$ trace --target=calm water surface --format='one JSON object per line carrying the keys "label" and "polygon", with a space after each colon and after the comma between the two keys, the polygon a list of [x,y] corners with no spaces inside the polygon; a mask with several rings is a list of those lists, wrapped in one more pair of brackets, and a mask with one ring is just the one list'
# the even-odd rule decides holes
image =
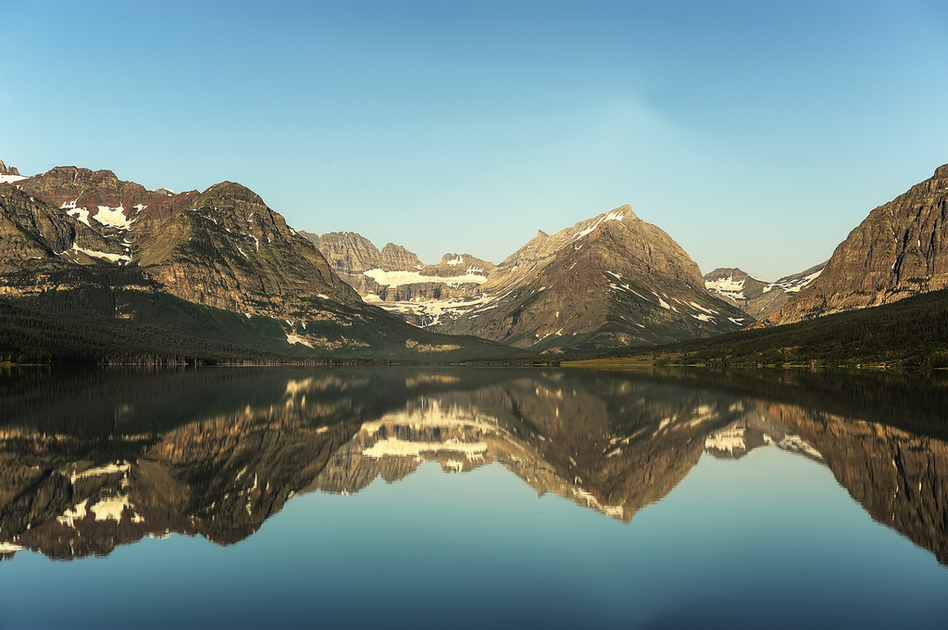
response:
{"label": "calm water surface", "polygon": [[709,627],[942,628],[948,621],[948,422],[948,390],[942,382],[899,377],[764,372],[742,375],[688,372],[617,374],[552,370],[390,369],[313,370],[211,369],[175,372],[83,372],[15,371],[0,374],[0,628],[251,627]]}

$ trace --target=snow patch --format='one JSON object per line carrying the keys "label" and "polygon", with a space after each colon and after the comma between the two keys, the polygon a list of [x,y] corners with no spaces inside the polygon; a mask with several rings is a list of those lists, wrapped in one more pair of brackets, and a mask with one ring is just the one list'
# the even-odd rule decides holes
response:
{"label": "snow patch", "polygon": [[66,210],[66,214],[74,218],[90,227],[92,226],[89,222],[89,213],[88,209],[84,208],[78,208],[74,209]]}
{"label": "snow patch", "polygon": [[442,443],[434,442],[414,442],[397,438],[387,438],[362,451],[363,456],[378,459],[386,456],[397,457],[412,457],[419,461],[423,460],[422,453],[450,452],[465,455],[470,461],[487,452],[488,446],[486,442],[463,443],[459,441],[450,441]]}
{"label": "snow patch", "polygon": [[286,336],[287,342],[291,345],[301,344],[312,349],[313,347],[311,343],[305,339],[299,336],[294,333],[287,333]]}
{"label": "snow patch", "polygon": [[125,262],[131,262],[131,256],[118,254],[101,252],[78,247],[77,243],[73,243],[72,251],[83,253],[91,257],[108,261],[112,263]]}
{"label": "snow patch", "polygon": [[122,464],[111,463],[107,465],[95,468],[91,468],[76,475],[75,473],[72,477],[72,481],[75,482],[75,480],[110,474],[127,473],[131,466],[126,462]]}
{"label": "snow patch", "polygon": [[94,515],[96,521],[113,520],[117,522],[121,522],[125,508],[132,508],[127,496],[118,496],[101,500],[97,503],[91,506],[90,510]]}
{"label": "snow patch", "polygon": [[786,278],[781,279],[764,288],[764,293],[774,288],[781,288],[785,293],[792,294],[797,293],[808,285],[821,275],[823,270],[821,269],[802,278],[798,278],[794,279]]}
{"label": "snow patch", "polygon": [[124,213],[124,208],[121,203],[118,207],[97,206],[98,212],[93,218],[104,225],[120,229],[129,229],[132,222],[128,220]]}
{"label": "snow patch", "polygon": [[735,450],[746,450],[745,435],[745,426],[733,426],[721,430],[708,437],[705,442],[705,448],[708,450],[714,450],[733,454]]}
{"label": "snow patch", "polygon": [[618,519],[622,519],[624,511],[622,506],[615,506],[605,505],[599,502],[590,492],[574,486],[572,490],[574,496],[574,500],[578,503],[583,502],[586,506],[596,510],[612,518]]}
{"label": "snow patch", "polygon": [[783,450],[804,454],[814,458],[822,460],[823,458],[820,452],[815,449],[799,436],[794,434],[786,434],[776,445]]}
{"label": "snow patch", "polygon": [[86,506],[89,500],[85,499],[73,509],[67,509],[61,516],[57,516],[57,521],[61,524],[71,528],[75,528],[75,520],[83,520],[87,514]]}
{"label": "snow patch", "polygon": [[446,262],[445,264],[446,264],[450,266],[455,266],[463,264],[463,259],[461,255],[457,255],[457,257],[456,258]]}
{"label": "snow patch", "polygon": [[695,308],[704,312],[710,315],[714,315],[718,314],[716,311],[705,308],[694,302],[689,302],[688,304]]}
{"label": "snow patch", "polygon": [[721,278],[714,280],[705,280],[705,286],[706,290],[729,297],[736,300],[741,300],[746,299],[743,292],[744,284],[744,280],[735,281],[732,275],[725,278]]}
{"label": "snow patch", "polygon": [[15,182],[20,181],[28,177],[20,175],[4,174],[0,174],[0,183],[11,183]]}
{"label": "snow patch", "polygon": [[379,268],[363,272],[366,277],[371,278],[381,285],[395,287],[407,284],[436,282],[444,283],[449,285],[467,283],[482,284],[487,282],[487,278],[479,274],[467,274],[460,276],[445,277],[433,276],[424,276],[416,272],[400,271],[385,271]]}
{"label": "snow patch", "polygon": [[625,215],[623,211],[617,210],[613,210],[601,217],[585,229],[573,234],[570,240],[575,240],[583,237],[594,231],[601,224],[608,221],[619,221],[621,222]]}

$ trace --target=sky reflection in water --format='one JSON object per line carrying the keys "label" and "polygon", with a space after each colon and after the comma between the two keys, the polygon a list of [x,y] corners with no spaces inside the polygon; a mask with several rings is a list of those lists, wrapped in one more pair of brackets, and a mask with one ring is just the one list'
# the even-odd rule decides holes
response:
{"label": "sky reflection in water", "polygon": [[[741,397],[660,380],[621,376],[518,372],[503,375],[450,371],[422,386],[416,373],[396,380],[416,382],[398,392],[391,373],[351,372],[327,389],[325,380],[309,381],[307,403],[293,389],[307,380],[278,370],[238,384],[258,383],[253,406],[233,396],[204,396],[218,401],[210,415],[202,405],[154,431],[134,458],[127,444],[119,449],[131,468],[126,484],[104,475],[92,498],[126,496],[147,525],[163,502],[146,498],[144,486],[193,495],[171,501],[191,530],[229,544],[176,534],[117,546],[104,557],[60,562],[23,550],[1,564],[0,627],[76,627],[443,626],[558,627],[616,624],[626,627],[892,627],[938,627],[948,611],[948,574],[930,550],[945,547],[946,531],[922,526],[943,516],[930,506],[944,504],[941,478],[931,478],[931,493],[919,496],[902,534],[873,520],[851,492],[869,505],[884,500],[888,481],[908,488],[913,459],[906,445],[923,438],[900,431],[894,438],[876,425],[760,398]],[[231,456],[195,448],[249,413],[251,424],[281,435],[258,461],[224,440]],[[214,492],[255,471],[270,489],[250,496],[248,512],[271,510],[229,533],[211,518],[241,513]],[[396,450],[411,441],[430,443],[442,438],[446,450],[391,461],[360,456],[383,441]],[[744,454],[739,445],[771,440],[799,449],[799,443],[774,436],[794,429],[822,445],[821,458],[766,445]],[[8,489],[33,455],[16,446],[8,419],[3,476]],[[300,475],[293,455],[331,436],[321,464]],[[902,478],[887,479],[874,468],[890,443],[904,457]],[[101,465],[116,454],[79,441],[71,460]],[[63,536],[97,524],[91,514],[70,533],[61,523],[35,523],[20,540],[36,530]],[[19,522],[15,487],[0,510],[6,535]],[[456,475],[463,440],[487,446],[482,459],[464,457]],[[37,410],[32,428],[19,428],[24,435],[56,420]],[[925,461],[936,461],[944,442],[926,442]],[[223,391],[216,375],[190,393]],[[709,454],[705,445],[730,445],[732,451]],[[80,499],[81,483],[57,510]],[[870,454],[853,466],[853,452]],[[149,431],[131,421],[139,438]],[[58,455],[49,467],[65,467]],[[275,496],[292,495],[283,505]]]}

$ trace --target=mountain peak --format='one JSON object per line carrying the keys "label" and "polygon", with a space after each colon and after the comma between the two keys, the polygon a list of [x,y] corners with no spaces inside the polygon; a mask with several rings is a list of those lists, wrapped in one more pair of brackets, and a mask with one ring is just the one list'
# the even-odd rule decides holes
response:
{"label": "mountain peak", "polygon": [[738,307],[756,319],[768,316],[785,304],[797,293],[820,275],[826,263],[821,263],[802,272],[781,278],[774,282],[767,282],[751,275],[738,268],[718,268],[704,275],[705,288],[711,293]]}
{"label": "mountain peak", "polygon": [[623,204],[623,205],[611,211],[621,213],[629,220],[633,220],[638,218],[629,204]]}
{"label": "mountain peak", "polygon": [[94,171],[87,168],[72,166],[56,166],[45,173],[44,177],[49,180],[55,182],[61,182],[67,184],[72,184],[79,187],[98,187],[104,185],[116,186],[120,181],[113,171],[104,169]]}
{"label": "mountain peak", "polygon": [[203,197],[223,199],[235,199],[253,204],[266,205],[261,197],[256,193],[239,183],[228,181],[224,181],[213,185],[203,192],[201,196]]}
{"label": "mountain peak", "polygon": [[10,167],[4,164],[4,162],[0,159],[0,175],[19,175],[18,169],[14,167]]}

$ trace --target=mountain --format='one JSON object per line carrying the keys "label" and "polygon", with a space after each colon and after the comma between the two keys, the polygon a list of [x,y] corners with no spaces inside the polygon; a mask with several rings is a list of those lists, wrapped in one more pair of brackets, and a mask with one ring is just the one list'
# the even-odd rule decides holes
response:
{"label": "mountain", "polygon": [[24,177],[20,175],[17,168],[5,165],[1,159],[0,162],[0,183],[10,183],[25,179]]}
{"label": "mountain", "polygon": [[[204,190],[177,194],[166,189],[148,190],[138,184],[119,180],[111,171],[94,171],[73,167],[57,167],[44,174],[0,186],[0,234],[5,246],[0,254],[0,294],[18,299],[10,308],[16,321],[56,327],[68,339],[74,317],[87,317],[102,325],[102,300],[110,307],[114,330],[132,341],[138,321],[160,328],[174,328],[174,313],[155,314],[154,296],[202,306],[193,336],[201,338],[234,312],[250,320],[264,318],[280,327],[282,352],[292,355],[326,355],[401,358],[457,358],[471,348],[477,357],[507,352],[480,341],[447,338],[419,330],[376,307],[364,303],[353,289],[340,279],[310,241],[297,233],[255,193],[237,183],[223,182]],[[234,339],[239,345],[274,352],[271,332],[263,339]],[[233,332],[241,329],[230,321],[225,328]],[[66,313],[69,304],[86,308]],[[175,350],[165,344],[161,352]],[[49,312],[59,319],[50,323]]]}
{"label": "mountain", "polygon": [[314,243],[327,259],[334,270],[368,302],[372,302],[418,326],[428,326],[434,318],[430,312],[433,306],[443,300],[476,295],[494,268],[493,264],[466,254],[445,254],[437,265],[424,265],[413,252],[389,242],[380,250],[366,238],[353,232],[341,232],[318,235],[300,232]]}
{"label": "mountain", "polygon": [[821,275],[789,302],[761,321],[759,325],[765,326],[786,324],[839,312],[890,303],[915,295],[948,287],[948,164],[937,168],[933,177],[916,185],[899,197],[872,210],[863,222],[837,247]]}
{"label": "mountain", "polygon": [[639,219],[627,205],[550,236],[542,232],[498,266],[466,254],[445,254],[438,265],[422,265],[415,255],[390,243],[380,251],[362,236],[350,232],[308,236],[326,256],[334,270],[364,297],[414,324],[436,332],[471,335],[534,351],[590,350],[629,345],[651,345],[739,330],[752,320],[737,308],[708,294],[696,264],[664,231]]}
{"label": "mountain", "polygon": [[388,271],[416,271],[423,266],[415,254],[400,246],[390,243],[385,246],[381,251],[367,239],[358,234],[351,232],[328,233],[321,236],[303,231],[300,233],[314,243],[336,273],[348,284],[364,297],[378,289],[378,284],[364,273],[377,269]]}
{"label": "mountain", "polygon": [[787,302],[797,293],[820,275],[826,263],[824,262],[799,273],[781,278],[775,282],[767,282],[750,275],[738,268],[718,268],[704,275],[705,287],[711,293],[736,306],[756,320],[765,317]]}
{"label": "mountain", "polygon": [[631,345],[654,345],[738,330],[751,321],[742,311],[707,292],[699,269],[684,250],[662,230],[638,218],[629,206],[623,206],[551,235],[542,232],[496,267],[480,289],[480,297],[446,307],[431,329],[452,334],[472,334],[532,351],[592,350]]}

